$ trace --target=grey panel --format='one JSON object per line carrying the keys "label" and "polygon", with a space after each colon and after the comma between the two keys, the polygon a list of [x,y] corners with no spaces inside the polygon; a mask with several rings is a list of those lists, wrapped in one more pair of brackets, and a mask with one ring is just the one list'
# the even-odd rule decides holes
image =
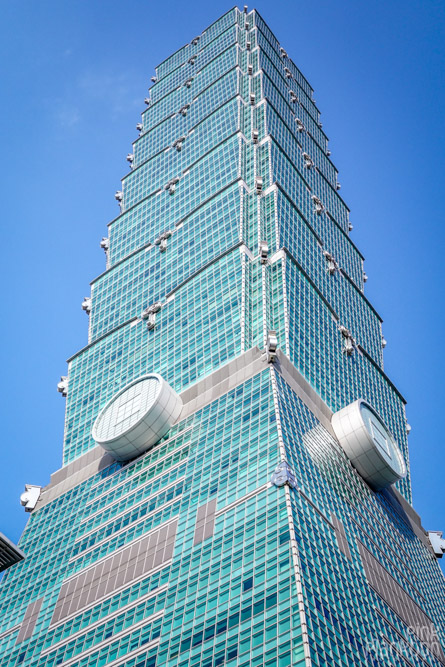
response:
{"label": "grey panel", "polygon": [[161,565],[172,557],[177,528],[177,519],[168,524],[153,531],[138,541],[120,550],[106,560],[99,563],[62,585],[51,622],[55,624],[68,615],[75,613],[80,609],[90,605],[99,599],[139,577],[146,572]]}
{"label": "grey panel", "polygon": [[27,608],[17,637],[16,644],[17,644],[29,638],[32,634],[40,611],[43,600],[43,598],[40,598],[29,604]]}
{"label": "grey panel", "polygon": [[343,554],[352,562],[352,558],[344,526],[342,522],[333,514],[331,514],[331,520],[334,526],[337,542],[340,549]]}
{"label": "grey panel", "polygon": [[406,591],[402,588],[386,568],[382,565],[359,540],[358,544],[360,553],[368,582],[380,596],[415,634],[417,635],[436,657],[445,663],[445,656],[439,641],[434,624],[428,616]]}
{"label": "grey panel", "polygon": [[209,537],[213,536],[214,531],[215,515],[217,502],[215,497],[207,503],[199,507],[197,512],[193,545],[195,545],[200,543]]}

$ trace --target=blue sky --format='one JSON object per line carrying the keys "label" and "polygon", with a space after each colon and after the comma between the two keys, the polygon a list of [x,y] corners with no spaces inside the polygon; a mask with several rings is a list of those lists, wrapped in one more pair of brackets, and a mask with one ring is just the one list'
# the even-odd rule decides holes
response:
{"label": "blue sky", "polygon": [[[130,150],[155,65],[185,43],[231,7],[226,2],[177,2],[78,0],[74,3],[51,0],[2,2],[1,78],[2,176],[1,269],[3,289],[3,325],[0,330],[3,424],[0,530],[16,542],[27,518],[18,501],[26,483],[48,484],[50,473],[60,467],[65,400],[56,392],[56,383],[66,371],[65,360],[87,342],[87,316],[80,310],[83,297],[89,294],[89,281],[103,271],[105,257],[98,243],[118,211],[114,195],[127,168],[125,157]],[[442,428],[444,363],[443,359],[444,227],[445,95],[445,3],[434,0],[376,0],[372,3],[339,0],[303,0],[296,2],[261,0],[255,5],[314,88],[342,188],[342,196],[351,208],[352,238],[366,258],[367,295],[384,320],[385,370],[408,400],[407,417],[413,428],[410,439],[414,503],[428,529],[445,529],[445,514],[442,492],[445,463]]]}

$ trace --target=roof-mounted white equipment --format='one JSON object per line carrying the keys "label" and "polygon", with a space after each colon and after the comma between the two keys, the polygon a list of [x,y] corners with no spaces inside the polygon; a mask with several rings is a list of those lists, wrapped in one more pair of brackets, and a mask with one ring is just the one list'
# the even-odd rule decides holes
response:
{"label": "roof-mounted white equipment", "polygon": [[156,314],[161,310],[162,306],[162,302],[156,302],[144,310],[141,314],[141,320],[147,321],[147,326],[148,330],[153,330],[155,326],[156,320]]}
{"label": "roof-mounted white equipment", "polygon": [[314,204],[316,213],[318,215],[322,215],[320,214],[324,212],[324,207],[321,201],[316,195],[312,195],[311,198]]}
{"label": "roof-mounted white equipment", "polygon": [[323,254],[327,261],[328,265],[328,266],[327,270],[330,275],[334,275],[335,273],[339,268],[338,264],[332,254],[325,250]]}
{"label": "roof-mounted white equipment", "polygon": [[268,245],[266,241],[261,241],[259,244],[259,252],[260,260],[261,264],[267,264],[269,251]]}
{"label": "roof-mounted white equipment", "polygon": [[305,127],[301,119],[300,118],[296,118],[295,120],[297,125],[297,131],[299,132],[303,132],[305,129]]}
{"label": "roof-mounted white equipment", "polygon": [[176,185],[179,181],[179,177],[176,177],[172,179],[164,186],[164,190],[168,191],[170,195],[173,195],[175,191]]}
{"label": "roof-mounted white equipment", "polygon": [[268,363],[274,363],[276,359],[277,355],[278,340],[275,330],[269,330],[267,337],[266,343],[266,347],[267,359]]}
{"label": "roof-mounted white equipment", "polygon": [[24,506],[26,512],[31,512],[35,507],[39,499],[41,492],[42,487],[34,485],[25,484],[25,492],[21,494],[20,498],[20,502],[22,506]]}
{"label": "roof-mounted white equipment", "polygon": [[342,335],[344,340],[344,344],[343,353],[347,355],[347,356],[351,356],[356,348],[356,344],[355,340],[349,330],[344,326],[340,324],[339,330]]}
{"label": "roof-mounted white equipment", "polygon": [[312,168],[314,163],[308,153],[304,152],[303,154],[303,158],[305,161],[305,168],[309,169]]}
{"label": "roof-mounted white equipment", "polygon": [[85,297],[81,305],[83,311],[85,311],[88,315],[91,313],[92,305],[92,301],[91,297]]}
{"label": "roof-mounted white equipment", "polygon": [[67,396],[68,388],[68,377],[66,376],[61,376],[60,382],[57,385],[57,391],[62,394],[63,398]]}
{"label": "roof-mounted white equipment", "polygon": [[433,550],[436,558],[442,558],[445,551],[445,539],[443,539],[443,533],[438,531],[428,531],[428,536]]}
{"label": "roof-mounted white equipment", "polygon": [[155,240],[154,245],[159,246],[160,252],[164,252],[167,248],[167,241],[172,235],[172,231],[168,230],[164,232]]}

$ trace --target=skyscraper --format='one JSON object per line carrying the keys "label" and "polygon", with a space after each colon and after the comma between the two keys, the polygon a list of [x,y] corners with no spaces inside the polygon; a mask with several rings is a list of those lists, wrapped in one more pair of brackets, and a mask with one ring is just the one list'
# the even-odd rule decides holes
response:
{"label": "skyscraper", "polygon": [[310,86],[256,11],[242,12],[235,7],[156,68],[156,76],[117,200],[121,209],[101,244],[106,253],[106,270],[92,282],[91,295],[81,304],[89,317],[89,344],[72,357],[58,388],[67,399],[63,462],[46,487],[28,486],[21,500],[31,516],[19,546],[26,557],[8,570],[1,587],[0,661],[2,666],[140,667],[202,665],[440,665],[445,663],[445,582],[436,561],[445,549],[441,533],[426,534],[412,508],[404,399],[383,371],[381,319],[364,294],[363,258],[349,237],[350,224]]}

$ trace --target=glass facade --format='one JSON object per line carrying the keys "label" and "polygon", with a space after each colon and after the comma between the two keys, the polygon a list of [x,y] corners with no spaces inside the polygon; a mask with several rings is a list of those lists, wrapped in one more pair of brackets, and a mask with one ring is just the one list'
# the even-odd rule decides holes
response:
{"label": "glass facade", "polygon": [[[9,569],[0,586],[0,664],[4,667],[204,666],[445,665],[445,584],[427,537],[411,505],[410,476],[384,491],[374,492],[353,468],[332,431],[331,415],[361,397],[372,405],[391,431],[409,468],[404,399],[383,371],[381,319],[364,294],[363,257],[350,239],[349,210],[338,193],[337,178],[310,86],[256,10],[242,11],[235,7],[158,66],[119,198],[120,214],[109,224],[106,270],[92,282],[88,344],[68,361],[63,465],[42,491],[19,544],[27,558]],[[159,373],[183,399],[181,418],[151,450],[126,464],[114,461],[92,440],[92,426],[103,406],[128,383],[148,373]],[[151,307],[150,327],[142,313]],[[277,352],[269,343],[276,334]]]}

